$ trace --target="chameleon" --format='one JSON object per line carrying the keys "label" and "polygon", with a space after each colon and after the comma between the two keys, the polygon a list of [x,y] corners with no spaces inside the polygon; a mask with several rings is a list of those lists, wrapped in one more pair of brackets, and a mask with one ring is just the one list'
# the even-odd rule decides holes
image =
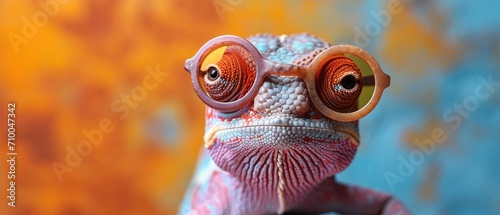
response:
{"label": "chameleon", "polygon": [[[312,34],[302,33],[289,35],[256,34],[245,40],[258,51],[258,57],[239,45],[227,45],[214,63],[209,65],[204,62],[196,62],[198,67],[193,67],[193,59],[187,60],[185,68],[193,74],[193,84],[200,83],[200,91],[205,100],[214,100],[220,103],[228,103],[251,96],[245,104],[223,106],[230,110],[223,110],[207,105],[205,111],[205,127],[204,142],[196,170],[180,206],[178,214],[318,214],[332,212],[343,214],[410,214],[401,201],[389,194],[366,188],[344,184],[337,181],[334,176],[348,167],[355,155],[360,142],[358,120],[335,120],[324,115],[315,103],[319,98],[312,98],[310,88],[302,76],[285,74],[289,70],[293,73],[294,68],[311,64],[332,45]],[[318,75],[314,75],[317,95],[328,108],[345,112],[358,108],[356,102],[368,80],[364,81],[358,65],[354,60],[347,57],[340,56],[326,63],[316,63],[321,70],[327,71]],[[280,67],[281,72],[267,75],[257,82],[259,65],[256,58],[262,58],[269,63],[286,66]],[[205,52],[199,61],[207,61],[208,56]],[[303,74],[318,72],[304,70]],[[250,89],[256,84],[256,90]]]}

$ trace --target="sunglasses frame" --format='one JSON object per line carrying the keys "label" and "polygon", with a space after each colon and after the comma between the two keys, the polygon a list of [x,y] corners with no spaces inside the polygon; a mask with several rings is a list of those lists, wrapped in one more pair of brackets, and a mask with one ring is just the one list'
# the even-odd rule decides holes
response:
{"label": "sunglasses frame", "polygon": [[[312,103],[320,113],[333,120],[344,122],[348,122],[357,120],[365,116],[372,111],[379,101],[383,92],[390,84],[390,76],[384,73],[374,58],[366,51],[358,47],[345,44],[332,46],[319,53],[308,65],[302,66],[272,62],[263,57],[254,45],[249,41],[243,38],[232,35],[223,35],[214,38],[204,44],[192,58],[186,60],[185,65],[185,70],[191,74],[192,81],[195,90],[199,98],[207,105],[217,110],[224,112],[233,112],[243,108],[249,104],[255,97],[264,81],[264,78],[271,74],[283,76],[296,76],[302,78],[306,85]],[[335,56],[345,56],[345,54],[350,54],[356,56],[366,62],[373,72],[374,84],[375,85],[373,95],[365,106],[353,112],[339,112],[330,108],[321,100],[316,89],[316,84],[315,80],[318,69],[320,69],[324,61]],[[203,60],[214,50],[221,47],[232,45],[237,45],[245,48],[252,57],[255,63],[256,69],[256,76],[253,84],[249,91],[242,97],[237,100],[228,102],[220,102],[212,99],[204,92],[199,79],[205,74],[200,69]]]}

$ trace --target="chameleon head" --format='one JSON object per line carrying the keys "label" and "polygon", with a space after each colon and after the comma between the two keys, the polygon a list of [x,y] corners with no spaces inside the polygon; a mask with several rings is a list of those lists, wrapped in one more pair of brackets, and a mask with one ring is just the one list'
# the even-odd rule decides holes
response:
{"label": "chameleon head", "polygon": [[[364,75],[355,59],[342,55],[324,56],[324,52],[329,51],[330,44],[307,33],[288,36],[258,35],[248,38],[251,45],[224,45],[222,50],[216,49],[208,53],[199,54],[198,67],[194,67],[192,58],[186,62],[186,69],[191,70],[194,84],[199,86],[196,90],[201,99],[207,102],[206,115],[205,145],[216,165],[238,178],[252,182],[266,183],[302,189],[313,186],[320,181],[345,169],[353,159],[359,143],[358,120],[342,120],[332,119],[330,112],[342,114],[357,111],[362,93],[374,94],[374,90],[364,90]],[[258,55],[252,52],[253,47],[258,51]]]}

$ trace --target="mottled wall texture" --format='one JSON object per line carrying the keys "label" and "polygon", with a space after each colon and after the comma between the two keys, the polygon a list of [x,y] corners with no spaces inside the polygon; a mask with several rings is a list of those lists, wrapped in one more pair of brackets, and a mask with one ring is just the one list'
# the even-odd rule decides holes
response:
{"label": "mottled wall texture", "polygon": [[[99,214],[174,214],[192,175],[201,146],[204,127],[204,106],[193,91],[189,76],[183,69],[184,60],[194,54],[203,43],[218,35],[233,34],[245,37],[258,33],[288,34],[306,32],[316,35],[334,44],[346,43],[360,46],[372,53],[392,79],[392,84],[374,111],[360,121],[361,145],[352,165],[338,177],[341,181],[391,192],[402,200],[414,214],[500,214],[500,208],[500,38],[499,1],[456,1],[394,0],[344,1],[156,0],[85,0],[0,0],[0,136],[4,139],[0,147],[0,160],[7,160],[7,103],[16,102],[16,208],[7,206],[9,198],[1,197],[0,214],[54,214],[58,215]],[[0,163],[0,187],[7,196],[9,162]]]}

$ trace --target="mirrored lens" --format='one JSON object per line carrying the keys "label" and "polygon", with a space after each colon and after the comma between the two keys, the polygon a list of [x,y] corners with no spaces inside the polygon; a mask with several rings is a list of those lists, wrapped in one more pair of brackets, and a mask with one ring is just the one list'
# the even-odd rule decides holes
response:
{"label": "mirrored lens", "polygon": [[210,50],[206,53],[199,63],[199,68],[198,79],[202,89],[211,98],[220,102],[228,102],[235,101],[244,96],[249,91],[253,84],[256,77],[256,68],[255,63],[250,53],[243,47],[235,44],[217,47]]}

